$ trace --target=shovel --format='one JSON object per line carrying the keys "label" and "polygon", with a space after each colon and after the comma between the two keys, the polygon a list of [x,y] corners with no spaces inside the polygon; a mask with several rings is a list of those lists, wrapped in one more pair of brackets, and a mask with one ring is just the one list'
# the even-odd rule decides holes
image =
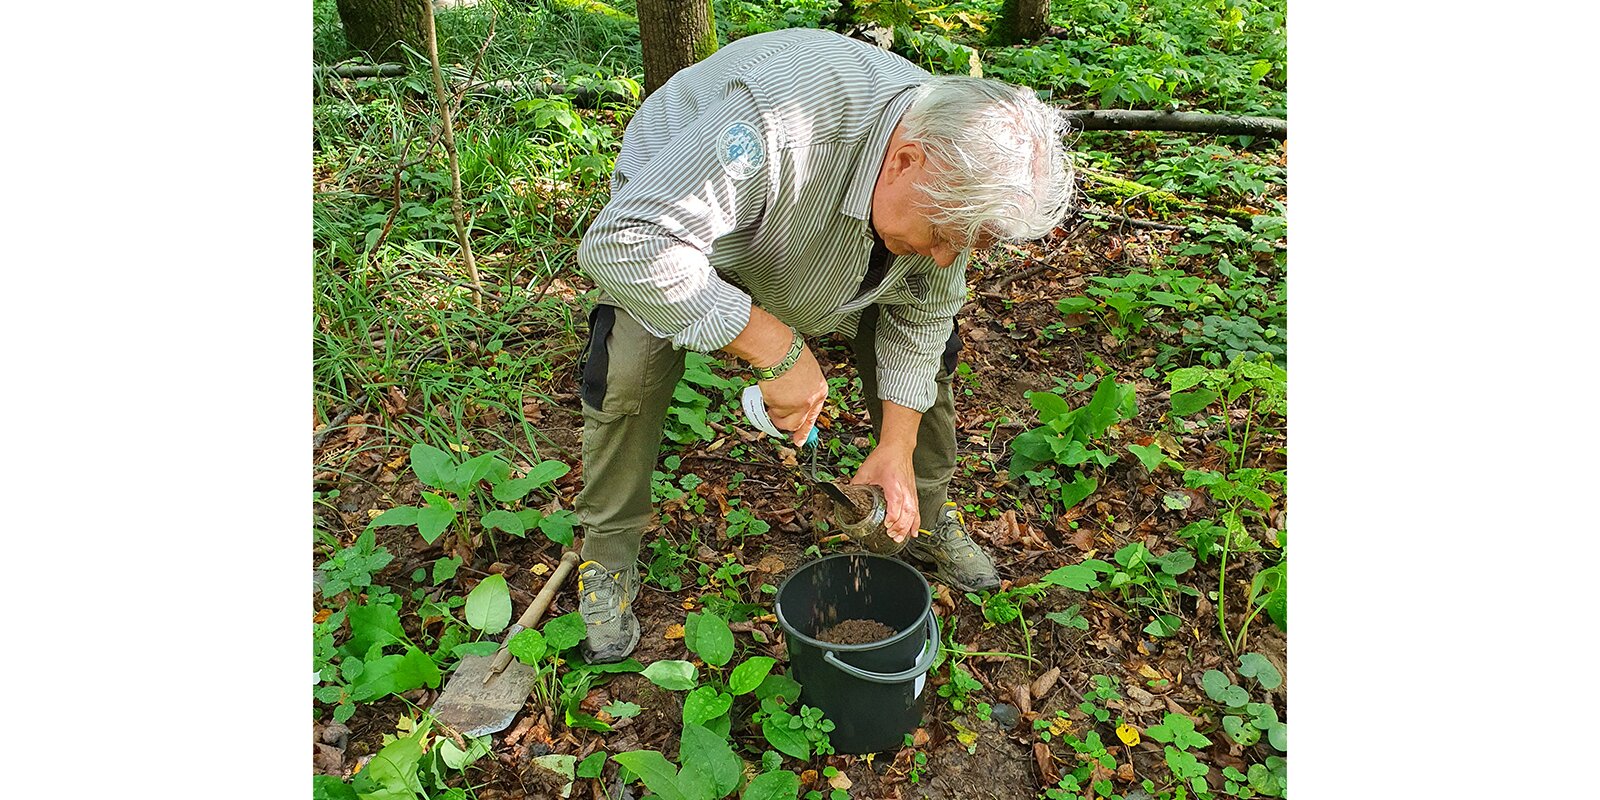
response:
{"label": "shovel", "polygon": [[523,707],[536,680],[538,670],[513,658],[508,648],[509,641],[522,630],[535,627],[551,603],[556,592],[581,559],[576,552],[565,552],[560,562],[530,606],[506,632],[499,651],[493,656],[465,656],[431,708],[437,721],[466,737],[477,737],[501,731],[509,726]]}

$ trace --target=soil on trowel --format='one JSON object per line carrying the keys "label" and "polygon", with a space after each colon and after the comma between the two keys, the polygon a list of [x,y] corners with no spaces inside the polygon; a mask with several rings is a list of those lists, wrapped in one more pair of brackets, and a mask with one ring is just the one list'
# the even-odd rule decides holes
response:
{"label": "soil on trowel", "polygon": [[874,642],[890,637],[895,633],[893,629],[877,621],[860,619],[849,619],[818,632],[816,639],[837,644],[862,644]]}

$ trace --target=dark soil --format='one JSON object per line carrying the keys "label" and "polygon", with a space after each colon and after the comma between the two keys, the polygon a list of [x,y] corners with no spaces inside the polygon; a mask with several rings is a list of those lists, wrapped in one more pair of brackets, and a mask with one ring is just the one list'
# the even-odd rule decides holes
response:
{"label": "dark soil", "polygon": [[895,631],[882,623],[874,620],[858,619],[845,620],[818,632],[815,638],[827,642],[838,644],[864,644],[880,641],[893,635]]}
{"label": "dark soil", "polygon": [[[1158,443],[1189,469],[1226,469],[1225,430],[1171,419],[1164,384],[1145,375],[1161,342],[1136,334],[1119,341],[1094,320],[1064,328],[1057,300],[1083,294],[1089,278],[1176,263],[1177,232],[1080,226],[1044,240],[981,254],[968,268],[972,300],[957,317],[967,371],[956,378],[958,463],[949,496],[962,507],[971,536],[993,555],[1006,588],[1032,583],[1060,566],[1111,557],[1120,548],[1139,541],[1159,556],[1188,546],[1174,534],[1188,523],[1217,518],[1205,492],[1185,487],[1181,471],[1144,469],[1125,446]],[[1247,531],[1261,549],[1230,555],[1225,584],[1213,559],[1180,578],[1200,594],[1174,596],[1169,610],[1183,622],[1180,635],[1160,640],[1145,632],[1154,614],[1129,596],[1052,590],[1027,608],[1028,640],[1016,624],[990,625],[978,604],[931,579],[944,639],[976,653],[1032,654],[1033,662],[1011,655],[972,655],[959,662],[978,684],[959,711],[939,690],[951,682],[949,665],[928,674],[926,715],[914,745],[873,757],[826,756],[795,767],[810,789],[829,794],[823,768],[833,766],[853,783],[852,798],[1035,798],[1080,761],[1060,736],[1044,744],[1032,727],[1063,712],[1076,736],[1095,730],[1129,776],[1105,776],[1119,793],[1137,792],[1139,780],[1170,775],[1159,742],[1122,747],[1114,731],[1118,718],[1144,729],[1170,713],[1188,715],[1215,744],[1197,751],[1218,790],[1224,766],[1242,769],[1275,753],[1264,742],[1245,749],[1229,744],[1221,732],[1219,711],[1199,687],[1202,673],[1217,668],[1239,683],[1238,657],[1221,638],[1215,594],[1221,587],[1234,636],[1254,573],[1273,562],[1288,502],[1276,488],[1271,509]],[[659,504],[641,555],[643,569],[651,563],[653,541],[671,542],[686,559],[668,575],[647,580],[635,607],[643,627],[637,660],[690,659],[679,627],[713,595],[750,610],[733,621],[741,659],[762,654],[786,661],[769,590],[813,557],[860,547],[817,534],[819,518],[796,451],[746,430],[736,409],[710,421],[714,442],[664,443],[662,455],[681,458],[676,475],[696,474],[702,481],[687,496]],[[409,443],[422,432],[420,387],[398,387],[413,399],[349,409],[315,450],[314,488],[340,495],[313,507],[320,535],[347,547],[378,511],[419,502],[419,485],[404,462]],[[1097,474],[1096,494],[1067,513],[1045,513],[1044,491],[1005,474],[1012,439],[1036,423],[1027,390],[1057,391],[1075,408],[1094,392],[1069,386],[1107,373],[1136,386],[1138,415],[1110,430],[1105,449],[1122,457]],[[488,574],[505,574],[516,610],[526,607],[560,557],[560,547],[538,537],[499,536],[465,545],[448,535],[427,546],[411,528],[384,527],[376,538],[395,558],[373,581],[405,599],[401,615],[407,636],[431,651],[443,626],[417,615],[420,600],[465,596]],[[480,800],[531,796],[526,761],[543,751],[576,755],[646,749],[676,757],[683,692],[662,691],[635,674],[597,682],[583,706],[592,715],[611,698],[636,703],[645,710],[606,733],[567,727],[562,711],[531,699],[516,723],[539,720],[518,744],[495,738],[495,751],[467,774]],[[530,332],[530,342],[506,345],[550,365],[550,373],[525,391],[521,420],[469,405],[457,427],[461,445],[478,454],[535,435],[542,455],[573,466],[541,502],[569,510],[582,483],[579,442],[583,423],[576,389],[584,313],[574,296],[570,329]],[[347,777],[439,690],[421,690],[359,706],[344,735],[327,727],[333,707],[322,703],[314,740],[324,770]],[[869,452],[871,430],[856,382],[829,396],[821,433]],[[1285,469],[1284,419],[1273,417],[1252,426],[1252,468]],[[1263,615],[1254,621],[1242,651],[1260,652],[1286,673],[1286,636]],[[1096,674],[1117,678],[1122,699],[1107,702],[1113,724],[1100,724],[1077,708]],[[828,376],[854,378],[847,341],[820,337],[810,345]],[[726,520],[734,500],[771,526],[765,535],[729,539]],[[448,553],[468,557],[454,579],[437,586],[411,576]],[[615,766],[608,763],[602,781],[579,781],[573,797],[620,796]],[[1008,730],[978,716],[978,703],[1019,706],[1021,722]],[[1061,678],[1028,705],[1018,702],[1018,691],[1054,667]],[[1085,631],[1048,621],[1044,615],[1075,605],[1089,625]],[[1287,721],[1287,683],[1270,693],[1251,692]],[[749,759],[766,748],[759,736],[736,730],[734,737]],[[314,614],[362,600],[359,596],[324,597],[316,593]],[[548,618],[576,609],[574,589],[559,592]],[[744,570],[732,579],[714,575],[732,560]],[[321,564],[337,547],[319,543],[313,559]]]}

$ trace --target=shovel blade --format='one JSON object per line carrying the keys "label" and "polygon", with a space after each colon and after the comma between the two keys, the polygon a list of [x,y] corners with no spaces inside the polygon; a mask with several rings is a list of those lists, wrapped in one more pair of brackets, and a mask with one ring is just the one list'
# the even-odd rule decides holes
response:
{"label": "shovel blade", "polygon": [[431,709],[435,717],[467,737],[481,736],[501,731],[510,726],[523,707],[536,680],[537,670],[514,658],[501,673],[485,684],[484,679],[493,660],[492,656],[465,656]]}

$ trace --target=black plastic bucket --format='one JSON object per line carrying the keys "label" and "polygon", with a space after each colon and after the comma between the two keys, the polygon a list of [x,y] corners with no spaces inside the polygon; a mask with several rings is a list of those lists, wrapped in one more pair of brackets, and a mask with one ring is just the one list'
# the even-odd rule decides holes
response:
{"label": "black plastic bucket", "polygon": [[[803,565],[779,587],[775,604],[776,617],[786,636],[791,676],[802,685],[801,701],[824,712],[836,726],[829,736],[837,752],[855,754],[884,751],[902,746],[904,737],[920,724],[924,706],[923,689],[940,642],[938,623],[932,609],[930,587],[919,571],[898,559],[867,553],[832,555]],[[816,633],[850,619],[876,620],[896,633],[874,643],[839,644],[817,640]]]}

